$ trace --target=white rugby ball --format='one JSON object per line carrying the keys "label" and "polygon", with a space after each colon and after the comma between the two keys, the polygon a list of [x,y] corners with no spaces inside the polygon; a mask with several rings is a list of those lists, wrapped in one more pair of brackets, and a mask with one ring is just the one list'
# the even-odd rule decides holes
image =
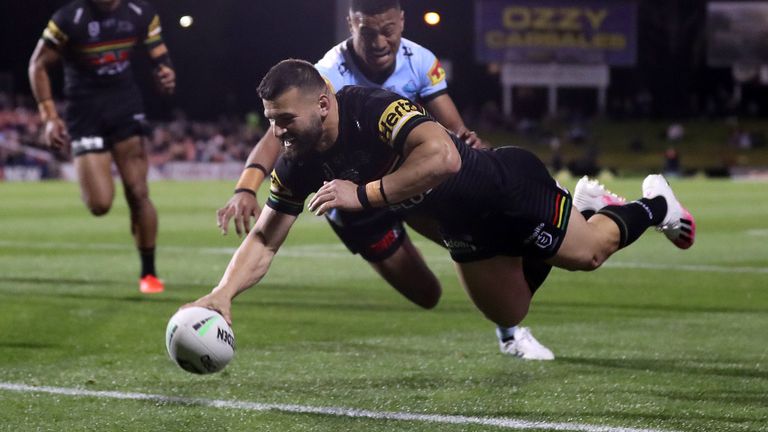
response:
{"label": "white rugby ball", "polygon": [[171,359],[183,369],[189,372],[199,374],[208,374],[220,371],[230,362],[234,355],[235,347],[235,338],[232,329],[218,312],[202,307],[189,307],[178,311],[171,317],[166,330],[166,348]]}

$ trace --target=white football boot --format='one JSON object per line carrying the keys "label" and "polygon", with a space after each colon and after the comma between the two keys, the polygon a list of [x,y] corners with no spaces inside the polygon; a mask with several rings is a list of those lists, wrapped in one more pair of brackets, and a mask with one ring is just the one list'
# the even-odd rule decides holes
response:
{"label": "white football boot", "polygon": [[581,212],[586,210],[590,210],[596,212],[608,205],[616,205],[620,206],[626,204],[626,199],[612,192],[604,187],[599,181],[583,176],[578,182],[574,190],[573,201],[573,205],[577,210]]}
{"label": "white football boot", "polygon": [[504,354],[513,356],[528,360],[554,360],[555,356],[551,350],[544,346],[535,339],[531,333],[529,328],[525,327],[516,327],[514,334],[514,338],[505,342],[501,341],[500,333],[497,328],[497,336],[499,341],[500,351]]}
{"label": "white football boot", "polygon": [[648,175],[642,183],[643,197],[650,199],[661,195],[665,198],[667,205],[667,212],[662,222],[657,226],[657,230],[663,232],[669,240],[679,248],[684,249],[690,248],[693,244],[695,239],[696,229],[695,220],[689,211],[682,206],[675,196],[670,186],[665,178],[661,175]]}

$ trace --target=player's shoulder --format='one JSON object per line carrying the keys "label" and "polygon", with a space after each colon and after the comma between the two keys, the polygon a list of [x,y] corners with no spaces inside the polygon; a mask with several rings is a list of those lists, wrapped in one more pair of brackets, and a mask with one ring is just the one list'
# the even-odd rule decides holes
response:
{"label": "player's shoulder", "polygon": [[403,97],[397,94],[377,87],[373,87],[354,85],[349,85],[344,87],[336,93],[337,99],[346,103],[358,102],[364,104],[367,102],[388,101],[398,99]]}
{"label": "player's shoulder", "polygon": [[336,93],[338,103],[343,106],[345,115],[350,115],[356,118],[374,117],[378,118],[384,113],[397,106],[406,111],[418,111],[419,107],[407,98],[399,94],[381,88],[355,85],[350,85],[343,88]]}
{"label": "player's shoulder", "polygon": [[336,70],[339,66],[345,62],[345,42],[341,42],[327,51],[322,58],[315,63],[315,67],[322,72],[324,70]]}
{"label": "player's shoulder", "polygon": [[426,47],[406,38],[401,38],[401,49],[404,55],[418,61],[425,61],[429,62],[433,61],[436,57],[434,53]]}
{"label": "player's shoulder", "polygon": [[331,48],[314,66],[320,73],[330,84],[334,91],[342,88],[347,85],[354,84],[355,80],[349,64],[350,60],[347,55],[347,45],[345,40]]}
{"label": "player's shoulder", "polygon": [[149,2],[145,0],[126,0],[126,5],[131,12],[135,15],[139,17],[144,17],[149,16],[150,18],[156,14],[154,6]]}
{"label": "player's shoulder", "polygon": [[54,12],[52,16],[55,20],[63,22],[70,22],[75,21],[77,17],[82,15],[84,10],[87,6],[87,0],[74,0],[62,6]]}

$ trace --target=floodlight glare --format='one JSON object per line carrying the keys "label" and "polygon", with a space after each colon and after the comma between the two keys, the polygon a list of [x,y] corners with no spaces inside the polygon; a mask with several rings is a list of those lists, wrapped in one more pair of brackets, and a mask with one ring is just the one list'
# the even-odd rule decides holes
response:
{"label": "floodlight glare", "polygon": [[436,12],[428,12],[424,14],[424,21],[429,25],[433,26],[439,24],[439,23],[441,19],[440,14]]}
{"label": "floodlight glare", "polygon": [[194,19],[190,16],[186,15],[187,16],[182,16],[179,20],[179,22],[180,26],[185,28],[190,27],[193,23]]}

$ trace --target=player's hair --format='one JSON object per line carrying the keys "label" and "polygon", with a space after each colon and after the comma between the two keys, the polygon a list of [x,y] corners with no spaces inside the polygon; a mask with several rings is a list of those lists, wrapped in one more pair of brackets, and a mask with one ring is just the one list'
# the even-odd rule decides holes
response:
{"label": "player's hair", "polygon": [[349,8],[351,12],[359,12],[366,15],[373,15],[385,12],[391,9],[395,9],[399,10],[401,8],[399,0],[350,0],[350,6]]}
{"label": "player's hair", "polygon": [[304,60],[294,59],[286,59],[273,66],[264,77],[258,87],[257,91],[259,96],[265,100],[274,100],[285,92],[294,87],[304,90],[323,92],[327,87],[325,81],[312,64]]}

